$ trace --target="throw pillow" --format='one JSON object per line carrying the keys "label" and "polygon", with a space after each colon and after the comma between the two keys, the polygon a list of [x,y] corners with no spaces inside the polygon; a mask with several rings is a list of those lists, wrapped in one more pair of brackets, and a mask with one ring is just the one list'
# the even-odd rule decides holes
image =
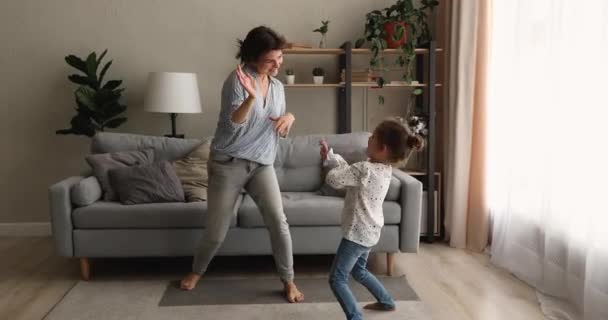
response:
{"label": "throw pillow", "polygon": [[157,203],[160,202],[184,202],[184,193],[180,182],[172,165],[167,161],[160,162],[138,166],[117,168],[109,170],[109,178],[113,188],[116,192],[121,203],[126,204]]}
{"label": "throw pillow", "polygon": [[183,159],[173,162],[176,174],[181,182],[185,197],[187,202],[202,201],[207,201],[208,176],[207,167],[207,162],[209,158],[211,140],[209,140],[204,142],[197,147]]}
{"label": "throw pillow", "polygon": [[[321,173],[322,185],[320,189],[318,190],[318,194],[323,196],[344,197],[346,196],[346,189],[336,189],[332,187],[326,183],[326,177],[329,172],[332,168],[327,167],[323,166]],[[351,165],[357,162],[363,161],[367,159],[366,151],[358,151],[342,153],[339,153],[334,150],[334,152],[339,154]]]}
{"label": "throw pillow", "polygon": [[98,179],[104,193],[104,200],[109,201],[114,201],[118,199],[110,183],[108,176],[108,171],[112,169],[149,164],[154,161],[154,152],[152,148],[140,151],[127,151],[111,153],[93,154],[86,157],[86,160],[93,170],[94,176]]}
{"label": "throw pillow", "polygon": [[77,206],[87,206],[102,198],[101,197],[103,192],[98,180],[95,176],[90,176],[83,179],[74,185],[71,189],[71,199],[73,204]]}

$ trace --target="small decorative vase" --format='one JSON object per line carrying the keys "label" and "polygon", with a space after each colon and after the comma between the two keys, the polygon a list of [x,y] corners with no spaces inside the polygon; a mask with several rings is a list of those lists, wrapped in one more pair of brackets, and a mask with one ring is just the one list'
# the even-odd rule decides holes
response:
{"label": "small decorative vase", "polygon": [[314,84],[323,84],[324,76],[313,76],[313,80]]}
{"label": "small decorative vase", "polygon": [[287,84],[292,85],[295,83],[295,75],[286,75],[286,78]]}
{"label": "small decorative vase", "polygon": [[326,38],[326,34],[322,34],[321,39],[319,44],[319,48],[326,48],[326,43],[327,39]]}

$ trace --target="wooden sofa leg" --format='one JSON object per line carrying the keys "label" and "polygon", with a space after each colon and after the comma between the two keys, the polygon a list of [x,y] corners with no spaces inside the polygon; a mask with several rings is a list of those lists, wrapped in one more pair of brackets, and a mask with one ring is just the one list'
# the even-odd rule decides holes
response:
{"label": "wooden sofa leg", "polygon": [[391,252],[387,252],[386,258],[387,258],[386,262],[387,266],[387,275],[392,277],[394,272],[394,259],[395,253]]}
{"label": "wooden sofa leg", "polygon": [[90,262],[89,258],[80,258],[80,266],[81,276],[82,280],[86,281],[90,280]]}

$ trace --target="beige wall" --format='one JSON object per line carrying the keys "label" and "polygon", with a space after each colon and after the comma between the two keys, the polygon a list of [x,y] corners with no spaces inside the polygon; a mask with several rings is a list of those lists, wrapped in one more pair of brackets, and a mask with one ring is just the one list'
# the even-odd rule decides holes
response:
{"label": "beige wall", "polygon": [[[77,174],[87,168],[83,157],[87,151],[89,141],[88,137],[55,135],[54,131],[66,127],[74,111],[73,86],[65,77],[73,71],[62,59],[68,54],[85,55],[91,51],[109,48],[108,57],[114,60],[107,79],[123,79],[126,89],[125,96],[129,121],[116,131],[154,135],[160,135],[170,131],[168,115],[145,113],[141,106],[145,79],[149,71],[181,71],[198,73],[204,113],[199,115],[183,115],[177,118],[179,131],[190,137],[203,137],[213,134],[218,112],[220,87],[226,76],[236,64],[234,57],[236,39],[244,37],[249,28],[263,24],[272,27],[292,40],[317,45],[319,36],[311,32],[325,16],[331,20],[327,46],[336,47],[346,40],[354,40],[362,34],[365,12],[385,7],[394,1],[346,0],[333,1],[321,0],[293,1],[282,0],[250,1],[225,0],[221,1],[108,0],[100,1],[66,0],[3,0],[0,4],[0,101],[0,138],[2,155],[0,169],[0,222],[29,222],[49,220],[47,193],[48,186],[67,176]],[[294,133],[299,134],[336,132],[336,89],[287,89],[287,106],[298,118]],[[353,94],[354,130],[359,130],[385,116],[402,110],[398,99],[391,96],[406,97],[406,92],[390,93],[385,106],[377,106],[376,92],[365,95],[363,89],[355,89]],[[284,65],[296,68],[297,80],[311,82],[310,71],[316,65],[327,67],[329,74],[336,74],[337,57],[287,56]],[[370,121],[361,118],[367,100]]]}

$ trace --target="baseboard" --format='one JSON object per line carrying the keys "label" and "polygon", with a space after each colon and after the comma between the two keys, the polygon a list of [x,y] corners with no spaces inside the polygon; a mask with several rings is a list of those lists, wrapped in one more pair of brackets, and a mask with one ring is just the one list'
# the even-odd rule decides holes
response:
{"label": "baseboard", "polygon": [[48,236],[52,235],[50,222],[33,222],[31,223],[0,223],[0,237],[16,237],[21,236],[25,237],[30,236],[35,237]]}

